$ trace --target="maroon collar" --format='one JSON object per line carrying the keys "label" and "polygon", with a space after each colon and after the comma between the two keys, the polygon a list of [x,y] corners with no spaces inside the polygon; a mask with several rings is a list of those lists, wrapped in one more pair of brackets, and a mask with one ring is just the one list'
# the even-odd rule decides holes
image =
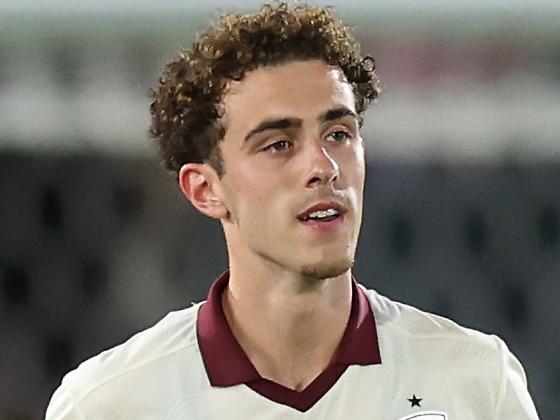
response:
{"label": "maroon collar", "polygon": [[330,366],[307,388],[300,392],[290,390],[261,377],[235,338],[226,320],[221,303],[221,296],[229,281],[229,272],[227,271],[215,281],[210,290],[207,301],[200,308],[197,321],[197,331],[198,341],[207,374],[212,386],[225,387],[241,384],[246,384],[269,399],[291,406],[303,412],[309,408],[328,391],[349,365],[372,365],[381,363],[376,326],[372,310],[366,294],[352,281],[352,304],[348,324]]}

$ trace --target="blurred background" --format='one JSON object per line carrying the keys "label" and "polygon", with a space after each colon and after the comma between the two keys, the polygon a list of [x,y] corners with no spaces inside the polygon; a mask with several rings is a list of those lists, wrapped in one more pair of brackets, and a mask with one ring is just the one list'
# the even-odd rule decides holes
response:
{"label": "blurred background", "polygon": [[[149,87],[156,83],[163,65],[217,15],[216,8],[239,8],[234,1],[73,1],[0,1],[0,420],[34,420],[42,418],[49,398],[64,374],[84,359],[125,340],[130,335],[153,324],[167,312],[205,298],[210,282],[228,266],[219,225],[203,218],[184,202],[173,178],[163,171],[147,133],[149,122]],[[394,299],[449,317],[467,326],[500,335],[523,363],[541,418],[553,418],[560,410],[557,392],[560,386],[560,286],[560,4],[556,1],[334,1],[314,3],[336,5],[339,15],[354,27],[365,51],[374,55],[385,92],[368,113],[362,135],[368,143],[368,172],[364,223],[355,273],[359,281]],[[260,3],[248,0],[244,5],[254,7]]]}

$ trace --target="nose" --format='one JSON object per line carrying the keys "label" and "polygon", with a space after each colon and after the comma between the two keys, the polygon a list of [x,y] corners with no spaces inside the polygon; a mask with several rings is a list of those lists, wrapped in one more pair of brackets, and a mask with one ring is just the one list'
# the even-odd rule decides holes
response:
{"label": "nose", "polygon": [[324,143],[314,142],[313,146],[310,147],[309,172],[308,178],[306,184],[307,188],[311,188],[323,185],[328,185],[334,183],[339,176],[339,166],[336,160],[328,150]]}

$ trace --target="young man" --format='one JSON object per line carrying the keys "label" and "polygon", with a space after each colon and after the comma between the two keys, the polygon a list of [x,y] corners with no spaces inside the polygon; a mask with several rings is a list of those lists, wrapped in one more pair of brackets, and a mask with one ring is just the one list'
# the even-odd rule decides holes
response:
{"label": "young man", "polygon": [[457,326],[450,321],[391,301],[356,284],[351,273],[361,220],[365,169],[364,144],[359,132],[362,113],[379,91],[372,58],[362,56],[346,28],[325,9],[275,4],[250,15],[230,15],[196,41],[193,47],[168,66],[152,103],[152,132],[168,168],[176,173],[183,195],[202,213],[221,222],[225,234],[230,268],[213,284],[206,302],[168,315],[162,321],[123,344],[85,362],[65,377],[47,409],[47,420],[83,419],[433,419],[537,419],[521,366],[500,339]]}

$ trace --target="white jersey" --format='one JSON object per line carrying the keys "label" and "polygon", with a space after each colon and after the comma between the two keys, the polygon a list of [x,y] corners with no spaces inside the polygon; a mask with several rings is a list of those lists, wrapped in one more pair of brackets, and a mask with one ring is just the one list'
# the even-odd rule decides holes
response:
{"label": "white jersey", "polygon": [[[347,360],[301,392],[292,391],[264,379],[253,381],[250,364],[238,369],[230,357],[241,348],[231,350],[217,338],[221,326],[203,329],[200,319],[203,307],[216,300],[220,290],[210,294],[207,304],[198,304],[186,309],[171,313],[154,326],[134,336],[130,340],[83,363],[75,370],[67,374],[53,396],[46,413],[46,420],[219,420],[361,419],[368,420],[530,420],[539,419],[527,389],[526,379],[521,365],[499,338],[461,327],[448,320],[390,300],[361,286],[354,286],[354,294],[361,297],[361,303],[353,296],[353,311],[364,302],[374,321],[359,338],[370,340],[362,346],[365,359]],[[228,372],[220,378],[220,370],[228,366]],[[357,325],[364,320],[355,319]],[[357,348],[347,343],[347,348]]]}

